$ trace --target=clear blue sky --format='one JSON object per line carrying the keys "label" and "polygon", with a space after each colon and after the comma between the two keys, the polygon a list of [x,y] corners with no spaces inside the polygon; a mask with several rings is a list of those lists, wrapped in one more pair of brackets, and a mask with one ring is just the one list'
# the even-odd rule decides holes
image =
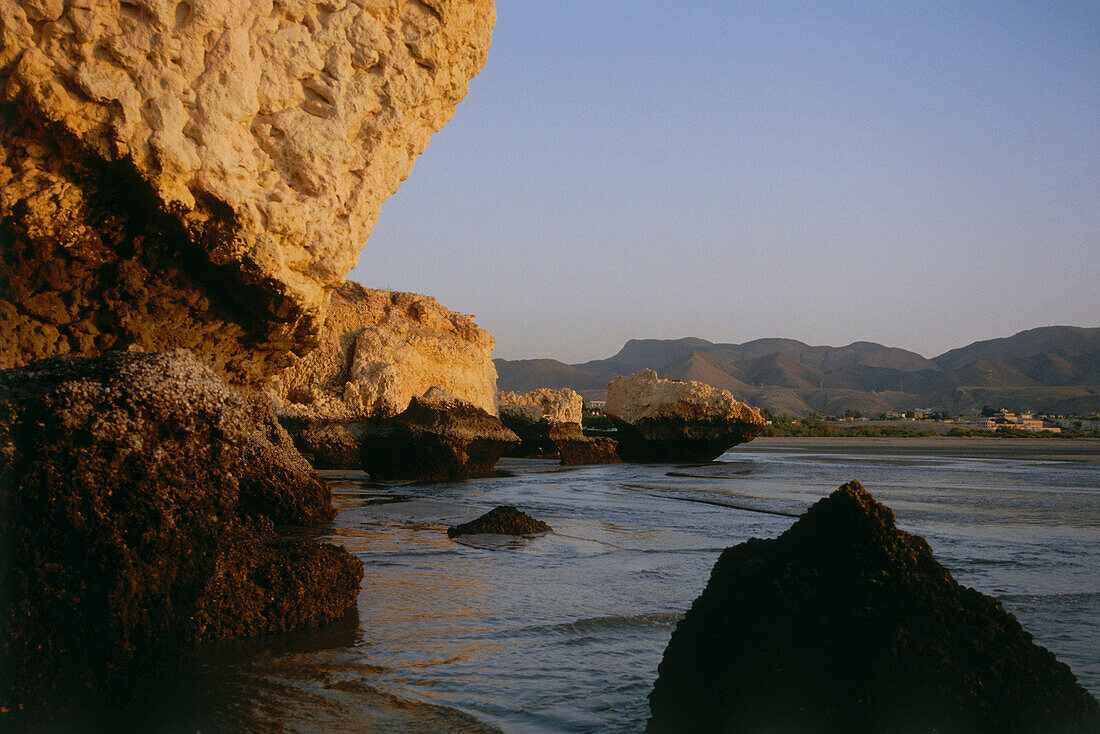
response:
{"label": "clear blue sky", "polygon": [[449,125],[435,136],[399,192],[388,202],[351,278],[370,286],[429,293],[453,310],[470,313],[497,338],[496,357],[550,357],[572,362],[611,356],[627,338],[701,337],[726,343],[775,336],[834,346],[867,339],[933,356],[953,347],[1042,325],[1100,326],[1100,2],[697,2],[497,0],[498,19],[488,63]]}

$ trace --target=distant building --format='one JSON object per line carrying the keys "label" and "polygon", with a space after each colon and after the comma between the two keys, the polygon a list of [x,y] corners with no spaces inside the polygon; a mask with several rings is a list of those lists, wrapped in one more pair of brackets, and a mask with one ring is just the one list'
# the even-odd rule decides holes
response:
{"label": "distant building", "polygon": [[1032,432],[1048,431],[1052,433],[1060,433],[1061,429],[1057,427],[1045,427],[1043,421],[1034,418],[1032,413],[1026,412],[1019,415],[1006,409],[1002,409],[996,414],[987,420],[986,427],[993,428],[1010,428]]}

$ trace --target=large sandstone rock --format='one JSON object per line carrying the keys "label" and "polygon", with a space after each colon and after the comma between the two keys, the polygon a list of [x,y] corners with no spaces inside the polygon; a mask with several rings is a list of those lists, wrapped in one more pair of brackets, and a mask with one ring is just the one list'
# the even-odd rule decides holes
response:
{"label": "large sandstone rock", "polygon": [[559,389],[541,388],[524,393],[510,392],[500,392],[497,397],[497,401],[502,410],[507,409],[510,414],[527,417],[535,422],[542,420],[548,423],[566,423],[581,424],[583,412],[583,400],[579,394],[569,388]]}
{"label": "large sandstone rock", "polygon": [[550,433],[567,438],[572,435],[583,435],[581,429],[583,401],[580,395],[568,388],[559,390],[542,388],[525,393],[500,392],[497,397],[497,405],[502,423],[520,437],[521,443],[509,452],[510,456],[526,458],[557,458],[560,452]]}
{"label": "large sandstone rock", "polygon": [[145,354],[113,352],[97,358],[55,358],[0,373],[0,651],[5,667],[0,693],[0,726],[5,716],[34,718],[36,710],[86,706],[113,684],[163,666],[200,641],[286,631],[333,621],[356,601],[362,564],[341,548],[277,536],[273,526],[312,524],[330,519],[334,513],[328,489],[298,453],[262,401],[243,398],[186,352]]}
{"label": "large sandstone rock", "polygon": [[91,354],[136,344],[147,351],[184,346],[236,382],[260,382],[315,339],[329,293],[353,266],[386,198],[396,191],[432,134],[446,123],[485,60],[495,17],[492,0],[309,0],[80,2],[0,2],[0,368],[70,351]]}
{"label": "large sandstone rock", "polygon": [[603,412],[616,424],[620,455],[625,459],[636,461],[709,461],[715,459],[731,447],[755,438],[764,430],[765,422],[759,410],[737,401],[729,391],[717,389],[703,383],[660,379],[653,370],[644,369],[631,375],[616,378],[609,383],[607,399]]}
{"label": "large sandstone rock", "polygon": [[520,437],[522,443],[509,452],[509,456],[525,458],[559,458],[563,465],[615,463],[619,461],[615,441],[608,438],[589,438],[582,430],[583,401],[580,395],[568,388],[559,390],[542,388],[525,393],[501,392],[498,396],[498,405],[502,422]]}
{"label": "large sandstone rock", "polygon": [[396,415],[407,408],[411,399],[436,386],[496,416],[496,371],[491,359],[494,339],[474,323],[473,317],[448,311],[433,298],[421,295],[368,289],[350,281],[343,284],[333,296],[318,347],[274,379],[268,389],[278,399],[280,415],[314,420],[351,421]]}
{"label": "large sandstone rock", "polygon": [[991,732],[1045,734],[1100,731],[1100,706],[1075,680],[1071,671],[1033,639],[997,601],[960,585],[936,562],[926,541],[895,529],[893,512],[878,503],[855,481],[817,503],[777,540],[751,540],[724,551],[714,567],[708,585],[675,630],[664,655],[650,700],[649,733],[674,732]]}
{"label": "large sandstone rock", "polygon": [[433,388],[421,397],[414,397],[405,411],[394,417],[366,422],[361,440],[363,468],[374,479],[452,480],[491,474],[497,461],[508,448],[519,443],[519,438],[504,426],[498,418],[471,404],[458,399],[438,388]]}

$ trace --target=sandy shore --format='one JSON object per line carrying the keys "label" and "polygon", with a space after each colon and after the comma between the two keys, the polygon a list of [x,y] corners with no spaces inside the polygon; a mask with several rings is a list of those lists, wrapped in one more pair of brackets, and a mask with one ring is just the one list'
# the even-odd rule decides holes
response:
{"label": "sandy shore", "polygon": [[770,451],[809,450],[845,453],[871,453],[885,451],[896,453],[921,453],[930,452],[990,457],[1032,458],[1036,460],[1073,461],[1100,464],[1100,439],[1009,438],[997,437],[957,437],[933,436],[929,437],[795,437],[761,438],[733,449]]}

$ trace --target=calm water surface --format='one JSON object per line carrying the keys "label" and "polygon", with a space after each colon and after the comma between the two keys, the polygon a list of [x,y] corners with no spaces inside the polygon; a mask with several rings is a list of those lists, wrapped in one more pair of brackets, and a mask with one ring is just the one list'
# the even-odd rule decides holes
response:
{"label": "calm water surface", "polygon": [[[482,727],[510,732],[640,732],[648,715],[646,699],[665,645],[679,617],[701,591],[721,549],[752,537],[775,537],[812,503],[849,479],[858,479],[878,499],[894,509],[901,527],[926,537],[938,558],[960,582],[1000,598],[1042,645],[1052,650],[1094,694],[1100,694],[1100,442],[930,439],[759,440],[732,450],[716,463],[689,465],[626,465],[562,468],[552,462],[505,460],[498,466],[513,476],[434,484],[370,484],[357,472],[324,472],[341,512],[325,536],[363,559],[366,572],[356,614],[328,630],[213,649],[182,676],[188,691],[168,693],[177,710],[163,729],[217,731],[470,731]],[[554,526],[554,533],[526,541],[474,536],[461,543],[447,539],[445,529],[500,504],[513,504]]]}

